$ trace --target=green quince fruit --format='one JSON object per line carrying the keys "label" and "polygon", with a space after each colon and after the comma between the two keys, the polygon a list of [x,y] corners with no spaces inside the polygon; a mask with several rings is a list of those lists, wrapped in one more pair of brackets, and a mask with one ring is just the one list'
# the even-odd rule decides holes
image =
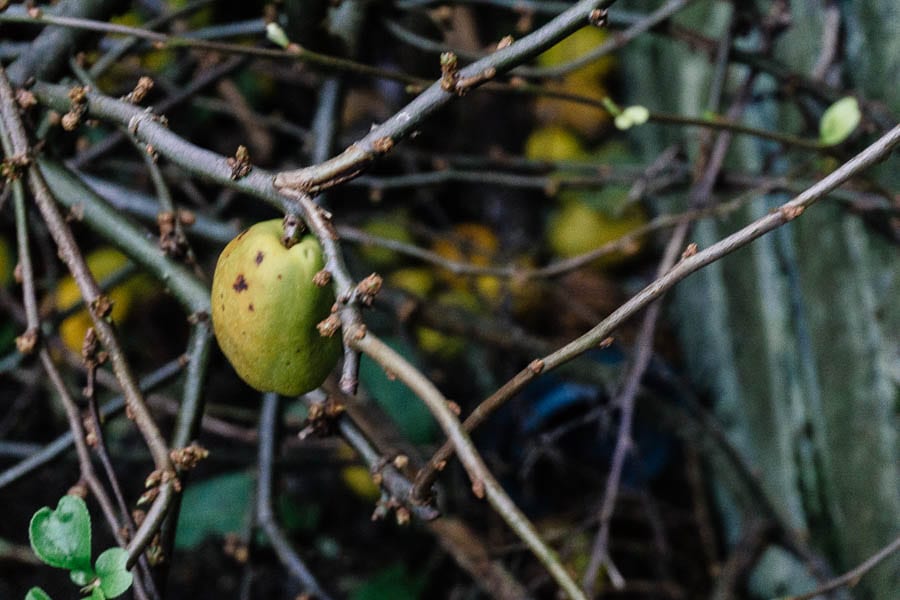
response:
{"label": "green quince fruit", "polygon": [[340,334],[322,337],[316,325],[328,317],[335,300],[331,285],[318,286],[313,279],[324,266],[323,250],[314,236],[306,234],[289,249],[282,242],[282,221],[278,219],[258,223],[240,234],[227,245],[218,259],[212,283],[212,320],[219,346],[242,379],[259,391],[273,391],[286,396],[295,396],[313,390],[321,384],[336,364],[341,352]]}

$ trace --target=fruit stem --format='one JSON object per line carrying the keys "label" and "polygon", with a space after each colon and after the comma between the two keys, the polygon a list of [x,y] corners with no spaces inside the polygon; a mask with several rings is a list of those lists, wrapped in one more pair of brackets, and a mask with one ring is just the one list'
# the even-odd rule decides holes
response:
{"label": "fruit stem", "polygon": [[294,214],[288,214],[284,216],[283,225],[283,234],[281,238],[282,244],[288,249],[297,244],[305,231],[305,225],[298,215]]}

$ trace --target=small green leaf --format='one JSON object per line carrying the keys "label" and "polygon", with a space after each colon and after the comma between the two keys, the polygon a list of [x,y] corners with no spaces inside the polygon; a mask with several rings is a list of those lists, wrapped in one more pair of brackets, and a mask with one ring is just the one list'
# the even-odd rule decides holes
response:
{"label": "small green leaf", "polygon": [[287,48],[290,42],[283,29],[278,24],[271,22],[266,25],[266,33],[269,40],[282,48]]}
{"label": "small green leaf", "polygon": [[32,587],[27,593],[24,600],[51,600],[50,596],[39,587]]}
{"label": "small green leaf", "polygon": [[634,105],[626,108],[622,113],[628,115],[631,120],[633,125],[641,125],[647,122],[650,115],[649,111],[646,107],[639,105]]}
{"label": "small green leaf", "polygon": [[33,550],[42,561],[51,566],[65,569],[81,571],[91,571],[90,561],[91,545],[91,526],[89,512],[83,500],[76,496],[68,495],[62,497],[58,503],[56,511],[44,506],[32,516],[29,528],[29,537]]}
{"label": "small green leaf", "polygon": [[646,123],[649,118],[649,111],[645,106],[635,105],[626,108],[619,114],[615,117],[614,122],[615,126],[621,130],[626,130],[634,126],[638,126]]}
{"label": "small green leaf", "polygon": [[127,569],[128,553],[124,548],[114,547],[103,552],[97,559],[95,565],[96,573],[100,580],[99,587],[107,598],[114,598],[122,594],[130,588],[133,578],[131,572]]}
{"label": "small green leaf", "polygon": [[855,97],[845,97],[832,104],[824,113],[820,122],[820,140],[822,144],[831,146],[843,142],[859,125],[861,118],[858,102]]}

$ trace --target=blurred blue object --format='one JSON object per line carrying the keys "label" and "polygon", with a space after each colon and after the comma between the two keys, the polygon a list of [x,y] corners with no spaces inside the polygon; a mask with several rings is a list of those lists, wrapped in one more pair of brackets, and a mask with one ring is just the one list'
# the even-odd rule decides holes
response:
{"label": "blurred blue object", "polygon": [[[482,441],[485,449],[504,464],[505,483],[523,505],[533,511],[544,511],[575,493],[575,489],[567,490],[569,482],[578,482],[580,496],[584,493],[584,473],[596,473],[595,485],[603,485],[614,451],[620,422],[618,408],[610,405],[610,391],[601,386],[568,380],[554,373],[541,376],[502,409],[483,433]],[[640,489],[653,482],[665,469],[676,453],[677,445],[673,436],[642,417],[641,398],[651,393],[670,399],[678,395],[666,382],[672,378],[665,376],[666,367],[655,358],[652,368],[645,374],[639,394],[632,432],[633,445],[624,465],[622,483],[625,488]],[[624,352],[616,346],[590,353],[589,357],[605,370],[614,367],[616,375],[608,386],[611,391],[617,388],[621,373],[626,364]],[[655,366],[662,369],[663,375],[654,374]]]}

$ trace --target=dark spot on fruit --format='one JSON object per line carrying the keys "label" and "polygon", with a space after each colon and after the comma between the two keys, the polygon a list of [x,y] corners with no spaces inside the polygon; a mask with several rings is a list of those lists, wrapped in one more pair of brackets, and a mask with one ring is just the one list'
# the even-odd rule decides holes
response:
{"label": "dark spot on fruit", "polygon": [[282,278],[282,274],[278,274],[277,277],[278,280],[281,280]]}
{"label": "dark spot on fruit", "polygon": [[264,258],[264,252],[260,251],[258,251],[255,257],[255,261],[256,265],[260,265],[263,262]]}
{"label": "dark spot on fruit", "polygon": [[243,274],[238,274],[236,279],[232,286],[235,291],[239,293],[249,288],[246,280]]}
{"label": "dark spot on fruit", "polygon": [[248,310],[252,312],[252,311],[256,310],[254,308],[254,306],[251,302],[248,306]]}

